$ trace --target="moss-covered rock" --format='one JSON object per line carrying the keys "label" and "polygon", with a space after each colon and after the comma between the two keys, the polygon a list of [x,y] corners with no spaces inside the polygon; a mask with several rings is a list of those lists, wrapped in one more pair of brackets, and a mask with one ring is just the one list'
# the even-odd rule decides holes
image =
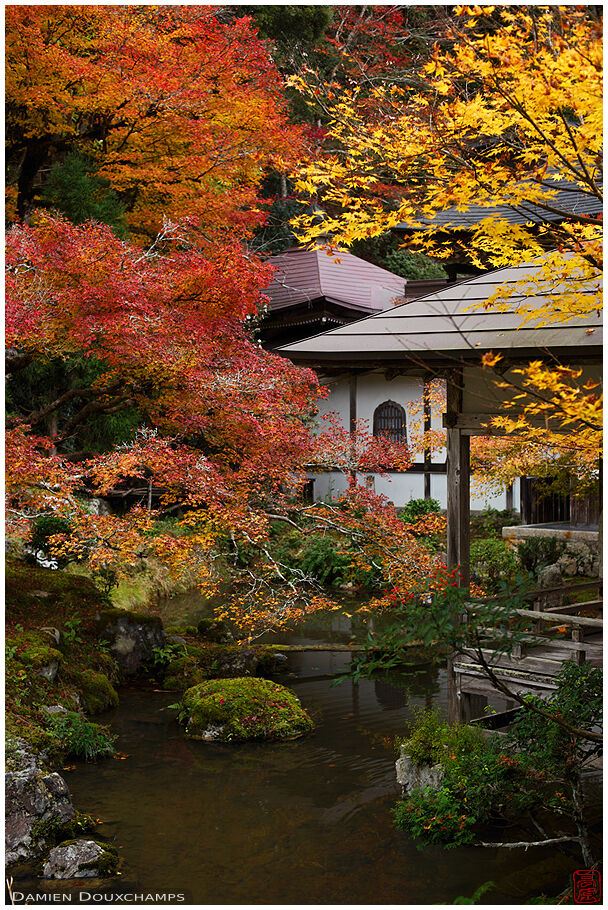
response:
{"label": "moss-covered rock", "polygon": [[29,669],[36,672],[50,681],[54,680],[63,658],[62,653],[54,646],[54,639],[44,631],[32,629],[13,637],[7,637],[6,644],[14,658]]}
{"label": "moss-covered rock", "polygon": [[203,681],[208,678],[204,670],[198,666],[196,658],[191,656],[174,659],[167,665],[163,685],[165,689],[172,690],[183,691]]}
{"label": "moss-covered rock", "polygon": [[221,620],[217,620],[210,618],[203,618],[198,623],[197,628],[199,635],[205,640],[213,642],[224,642],[230,640],[232,636],[226,626]]}
{"label": "moss-covered rock", "polygon": [[73,674],[74,681],[78,688],[83,706],[86,712],[92,716],[117,707],[119,703],[118,695],[107,676],[103,673],[92,670],[86,670],[81,673]]}
{"label": "moss-covered rock", "polygon": [[302,708],[296,695],[290,690],[271,681],[255,678],[235,678],[223,680],[209,680],[187,690],[184,694],[180,707],[179,719],[185,723],[187,736],[208,741],[235,742],[253,740],[286,740],[298,738],[312,731],[315,726],[306,711]]}
{"label": "moss-covered rock", "polygon": [[124,675],[131,676],[140,674],[148,669],[154,663],[155,651],[166,646],[166,636],[159,616],[116,609],[101,611],[96,618],[97,628],[102,639],[108,642],[111,653]]}
{"label": "moss-covered rock", "polygon": [[273,649],[263,646],[246,647],[241,644],[223,644],[212,642],[196,643],[188,639],[183,646],[183,653],[168,662],[164,670],[163,685],[165,689],[183,691],[207,679],[221,679],[271,675],[280,669],[285,661],[284,656],[276,653]]}
{"label": "moss-covered rock", "polygon": [[104,878],[115,874],[119,865],[119,858],[116,848],[106,842],[91,838],[79,838],[71,840],[67,840],[61,843],[51,851],[43,869],[43,877],[48,878],[60,879],[83,878]]}

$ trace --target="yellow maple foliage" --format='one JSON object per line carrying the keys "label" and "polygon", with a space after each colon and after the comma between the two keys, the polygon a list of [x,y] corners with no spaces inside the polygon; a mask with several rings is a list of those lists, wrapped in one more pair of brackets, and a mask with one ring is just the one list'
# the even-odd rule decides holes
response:
{"label": "yellow maple foliage", "polygon": [[[334,90],[324,99],[328,136],[325,154],[304,162],[297,189],[314,202],[311,212],[295,219],[302,241],[348,246],[358,239],[376,237],[403,223],[410,229],[408,245],[442,260],[465,253],[471,264],[484,270],[534,261],[538,266],[532,276],[499,287],[484,306],[495,311],[516,310],[523,324],[562,323],[601,310],[602,226],[602,24],[588,7],[464,6],[454,8],[454,25],[449,41],[437,46],[424,74],[412,84]],[[506,405],[510,413],[493,419],[493,430],[513,438],[492,442],[494,461],[479,451],[476,463],[503,483],[516,470],[529,474],[531,453],[547,466],[566,457],[574,474],[587,478],[596,476],[601,432],[601,394],[574,369],[538,360],[518,370],[521,378]],[[450,211],[449,231],[432,223],[438,212]],[[291,80],[306,98],[311,90],[304,77]],[[487,352],[483,366],[495,367],[501,355]],[[315,85],[315,103],[319,105],[319,83]]]}

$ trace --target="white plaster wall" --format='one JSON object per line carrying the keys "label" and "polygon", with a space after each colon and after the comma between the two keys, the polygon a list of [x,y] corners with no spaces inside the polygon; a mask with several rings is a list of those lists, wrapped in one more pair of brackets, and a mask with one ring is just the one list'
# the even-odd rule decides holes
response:
{"label": "white plaster wall", "polygon": [[321,417],[331,412],[336,412],[340,415],[343,425],[347,428],[349,421],[350,395],[350,387],[348,378],[325,379],[322,383],[329,393],[328,398],[320,402],[319,415]]}
{"label": "white plaster wall", "polygon": [[[407,410],[408,403],[421,398],[423,386],[422,378],[402,376],[387,381],[383,372],[361,375],[357,377],[357,419],[366,421],[370,432],[373,427],[373,416],[375,408],[384,401],[391,400],[400,404]],[[424,478],[422,474],[392,472],[384,476],[373,474],[373,489],[378,493],[384,495],[398,507],[402,507],[411,499],[424,498]],[[348,376],[333,378],[324,378],[323,383],[329,392],[328,398],[321,403],[320,416],[332,412],[338,413],[343,427],[348,427],[350,415],[350,381]],[[348,488],[347,476],[336,472],[309,474],[314,481],[314,499],[334,498]],[[471,497],[471,509],[480,510],[490,506],[497,509],[506,509],[506,490],[498,494],[476,494]],[[447,479],[445,474],[431,474],[431,497],[437,499],[443,509],[447,509]],[[514,488],[513,505],[519,510],[519,480]],[[433,453],[433,462],[445,462],[445,451]],[[441,418],[433,419],[433,427],[441,425]],[[422,462],[422,454],[415,458],[416,463]],[[408,439],[411,438],[408,413]],[[359,482],[364,482],[364,476],[359,476]]]}
{"label": "white plaster wall", "polygon": [[348,488],[348,481],[346,476],[338,472],[325,472],[315,473],[311,472],[307,475],[314,481],[313,495],[315,500],[335,499]]}

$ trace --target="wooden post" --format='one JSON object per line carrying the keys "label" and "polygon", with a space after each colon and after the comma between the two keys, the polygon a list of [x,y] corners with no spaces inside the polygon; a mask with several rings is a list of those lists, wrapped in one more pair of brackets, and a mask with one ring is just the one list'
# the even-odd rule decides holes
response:
{"label": "wooden post", "polygon": [[[349,377],[349,433],[354,434],[356,430],[357,414],[357,373],[351,373]],[[356,472],[351,469],[350,474],[351,480],[356,481]],[[353,451],[352,454],[354,462],[354,443],[353,446]]]}
{"label": "wooden post", "polygon": [[[430,379],[426,376],[423,381],[423,401],[424,423],[424,434],[428,433],[431,429],[431,413],[430,390]],[[424,457],[424,499],[431,499],[431,476],[430,472],[431,456],[431,450],[425,446],[423,457]]]}
{"label": "wooden post", "polygon": [[461,585],[468,587],[470,576],[470,438],[454,425],[462,407],[462,370],[452,371],[447,379],[447,412],[446,416],[447,430],[447,549],[448,569],[460,565]]}
{"label": "wooden post", "polygon": [[460,723],[462,720],[462,702],[458,690],[458,683],[454,669],[453,662],[453,655],[448,658],[447,665],[447,688],[448,710],[448,723]]}

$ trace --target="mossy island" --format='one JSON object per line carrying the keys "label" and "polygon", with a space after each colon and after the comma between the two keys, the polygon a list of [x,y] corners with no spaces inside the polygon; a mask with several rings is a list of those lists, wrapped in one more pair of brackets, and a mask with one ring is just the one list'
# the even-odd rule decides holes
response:
{"label": "mossy island", "polygon": [[190,738],[220,742],[273,741],[293,740],[312,732],[315,726],[293,691],[276,683],[261,678],[234,678],[221,680],[209,680],[192,687],[185,692],[179,706],[178,720],[186,725],[186,733]]}

